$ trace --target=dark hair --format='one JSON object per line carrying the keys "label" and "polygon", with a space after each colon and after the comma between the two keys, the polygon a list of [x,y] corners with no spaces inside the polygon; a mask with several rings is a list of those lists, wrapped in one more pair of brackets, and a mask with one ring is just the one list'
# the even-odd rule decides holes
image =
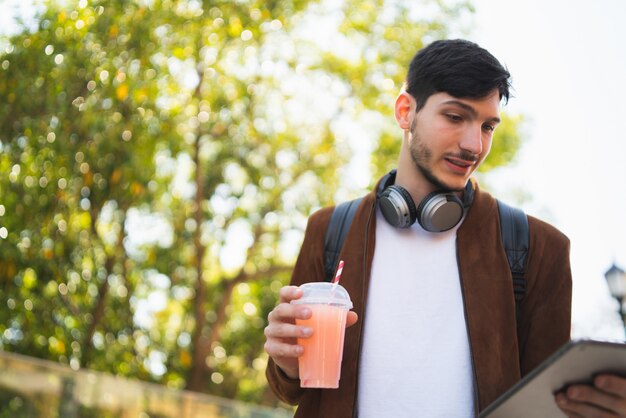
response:
{"label": "dark hair", "polygon": [[444,92],[458,98],[484,98],[497,87],[501,99],[505,98],[505,102],[509,100],[510,74],[491,53],[472,42],[464,40],[440,40],[432,43],[418,52],[413,58],[410,64],[406,80],[406,91],[416,99],[418,111],[424,106],[428,98],[435,93]]}

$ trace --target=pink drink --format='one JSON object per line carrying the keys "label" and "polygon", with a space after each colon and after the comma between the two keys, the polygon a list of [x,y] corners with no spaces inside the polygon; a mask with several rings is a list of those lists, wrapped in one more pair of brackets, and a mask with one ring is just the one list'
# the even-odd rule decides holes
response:
{"label": "pink drink", "polygon": [[297,325],[310,327],[313,331],[311,338],[298,338],[298,344],[304,347],[304,352],[299,358],[299,366],[300,386],[311,388],[338,388],[343,350],[347,312],[352,306],[347,292],[342,286],[324,282],[302,284],[303,295],[301,299],[292,301],[292,303],[304,305],[311,309],[312,315],[308,320],[296,320]]}
{"label": "pink drink", "polygon": [[305,305],[312,310],[312,317],[307,320],[297,320],[296,324],[312,327],[313,335],[308,338],[298,339],[298,343],[304,347],[304,353],[299,358],[299,368],[301,387],[330,388],[338,388],[343,350],[347,309],[342,306],[338,306],[318,304],[319,305]]}

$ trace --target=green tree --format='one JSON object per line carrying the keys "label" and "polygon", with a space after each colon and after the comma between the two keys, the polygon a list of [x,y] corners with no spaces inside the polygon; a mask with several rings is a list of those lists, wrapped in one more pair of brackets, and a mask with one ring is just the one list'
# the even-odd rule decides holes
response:
{"label": "green tree", "polygon": [[[49,1],[36,18],[37,25],[5,40],[0,66],[0,179],[0,296],[7,308],[0,310],[0,348],[160,383],[251,401],[275,403],[265,392],[263,334],[267,314],[276,303],[278,289],[287,281],[308,215],[319,207],[362,192],[383,172],[393,167],[400,141],[390,111],[412,53],[428,40],[448,36],[450,24],[472,9],[466,4],[424,0],[418,3],[373,1],[313,2],[300,0],[227,2],[211,0],[79,1],[62,6]],[[507,117],[503,134],[495,139],[489,169],[508,162],[519,146],[518,119]],[[352,157],[361,149],[367,150],[359,166]]]}

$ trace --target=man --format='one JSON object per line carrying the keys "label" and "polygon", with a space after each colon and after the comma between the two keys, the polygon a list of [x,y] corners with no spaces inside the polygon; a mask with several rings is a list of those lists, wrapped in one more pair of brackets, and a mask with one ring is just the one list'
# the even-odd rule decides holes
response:
{"label": "man", "polygon": [[[395,118],[403,133],[397,171],[389,174],[363,199],[357,211],[340,256],[345,262],[341,283],[353,298],[354,310],[348,317],[340,384],[337,390],[303,389],[299,387],[297,358],[304,352],[295,339],[311,336],[311,328],[295,325],[295,318],[308,318],[312,313],[305,307],[288,303],[301,296],[300,283],[324,280],[324,236],[333,208],[324,208],[311,216],[290,285],[280,290],[280,304],[269,314],[265,348],[270,357],[267,372],[269,384],[282,401],[299,405],[296,417],[413,417],[417,416],[466,417],[474,416],[566,342],[570,331],[571,280],[568,239],[552,226],[529,216],[530,248],[525,276],[527,287],[517,328],[511,275],[500,237],[500,223],[495,199],[481,189],[469,178],[489,153],[493,132],[500,120],[500,102],[508,100],[510,75],[490,53],[469,41],[435,41],[412,58],[405,87],[395,102]],[[605,386],[576,386],[557,396],[558,405],[572,417],[611,412],[615,416],[626,416],[626,381],[613,376],[603,376]],[[459,216],[444,226],[433,226],[436,216],[428,211],[433,199],[454,202],[462,209]]]}

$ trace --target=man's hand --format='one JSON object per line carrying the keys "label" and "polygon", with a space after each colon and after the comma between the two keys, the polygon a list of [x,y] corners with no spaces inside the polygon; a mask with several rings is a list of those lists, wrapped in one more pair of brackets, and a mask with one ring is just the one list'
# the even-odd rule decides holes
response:
{"label": "man's hand", "polygon": [[[307,319],[311,317],[311,310],[304,305],[292,305],[290,302],[301,297],[303,292],[296,286],[286,286],[280,289],[280,303],[268,314],[268,325],[264,331],[266,338],[264,349],[274,361],[284,372],[289,377],[293,379],[299,378],[298,358],[304,351],[303,347],[297,344],[297,338],[309,338],[314,331],[309,327],[295,325],[295,319]],[[357,322],[358,317],[356,313],[349,311],[346,326],[350,326]]]}
{"label": "man's hand", "polygon": [[564,391],[556,394],[555,399],[559,407],[568,417],[573,418],[590,417],[609,418],[626,417],[626,378],[608,374],[603,374],[594,378],[593,385],[571,385]]}

